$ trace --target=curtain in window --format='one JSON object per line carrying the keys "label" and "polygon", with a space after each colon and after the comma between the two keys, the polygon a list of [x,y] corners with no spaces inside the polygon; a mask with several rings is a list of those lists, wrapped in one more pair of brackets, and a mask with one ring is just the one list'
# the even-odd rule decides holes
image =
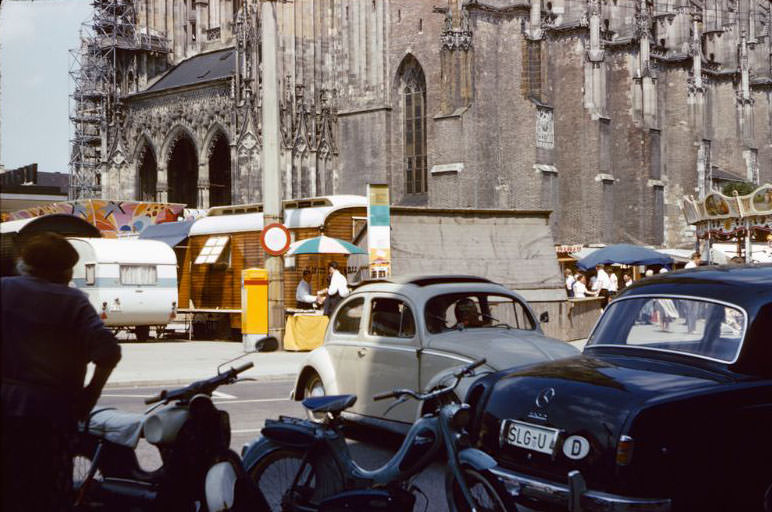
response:
{"label": "curtain in window", "polygon": [[120,265],[120,276],[121,284],[126,285],[153,285],[157,284],[157,270],[155,265]]}
{"label": "curtain in window", "polygon": [[85,264],[85,280],[87,285],[95,285],[95,264]]}

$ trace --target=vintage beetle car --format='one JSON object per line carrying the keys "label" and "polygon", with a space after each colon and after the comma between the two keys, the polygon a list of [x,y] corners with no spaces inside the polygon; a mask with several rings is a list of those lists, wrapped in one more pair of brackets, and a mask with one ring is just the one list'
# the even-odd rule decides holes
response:
{"label": "vintage beetle car", "polygon": [[[494,371],[520,364],[527,364],[571,356],[579,353],[573,345],[544,336],[527,302],[516,293],[500,285],[480,277],[444,275],[440,276],[407,276],[360,285],[341,303],[331,317],[323,345],[309,353],[299,373],[293,393],[295,400],[322,394],[356,394],[359,400],[343,415],[351,421],[405,432],[422,411],[414,400],[402,403],[386,414],[390,401],[372,401],[372,395],[398,387],[429,390],[440,386],[458,366],[484,357],[488,360],[487,371]],[[462,397],[473,379],[462,382],[456,392]],[[437,404],[422,404],[423,408]]]}
{"label": "vintage beetle car", "polygon": [[582,354],[565,360],[521,367],[483,377],[470,386],[466,400],[473,407],[472,441],[497,460],[490,477],[512,501],[538,510],[743,511],[772,510],[772,289],[772,267],[739,267],[708,267],[665,274],[633,284],[611,302],[594,329]]}

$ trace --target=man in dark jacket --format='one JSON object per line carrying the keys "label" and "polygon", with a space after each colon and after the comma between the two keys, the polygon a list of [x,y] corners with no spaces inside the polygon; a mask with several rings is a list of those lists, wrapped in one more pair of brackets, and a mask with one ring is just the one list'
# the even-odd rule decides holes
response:
{"label": "man in dark jacket", "polygon": [[[65,238],[52,233],[43,233],[32,236],[23,243],[19,268],[21,276],[1,278],[2,336],[2,427],[3,485],[2,510],[7,511],[34,511],[66,510],[72,501],[72,460],[70,445],[77,421],[84,418],[95,404],[108,377],[120,358],[120,347],[112,333],[106,329],[84,293],[68,286],[78,254]],[[88,362],[96,364],[90,383],[84,387]]]}

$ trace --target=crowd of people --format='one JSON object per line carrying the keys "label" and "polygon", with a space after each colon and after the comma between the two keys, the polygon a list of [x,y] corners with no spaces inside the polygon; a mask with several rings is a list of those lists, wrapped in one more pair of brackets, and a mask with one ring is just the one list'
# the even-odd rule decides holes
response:
{"label": "crowd of people", "polygon": [[[566,290],[569,298],[602,297],[604,302],[604,307],[608,302],[609,298],[615,295],[625,287],[630,286],[634,281],[630,271],[621,271],[621,283],[617,271],[600,263],[595,268],[595,273],[588,279],[586,274],[581,272],[574,272],[570,269],[565,269],[564,273]],[[702,265],[701,254],[695,251],[684,268],[693,268]],[[654,275],[654,269],[647,269],[643,277],[650,277]],[[661,267],[658,272],[663,273],[669,272],[666,267]]]}

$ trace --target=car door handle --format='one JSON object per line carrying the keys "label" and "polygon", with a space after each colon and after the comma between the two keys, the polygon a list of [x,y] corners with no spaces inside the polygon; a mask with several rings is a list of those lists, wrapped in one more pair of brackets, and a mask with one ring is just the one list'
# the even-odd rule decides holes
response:
{"label": "car door handle", "polygon": [[358,349],[357,353],[359,357],[363,357],[365,356],[367,352],[367,348],[362,348]]}

